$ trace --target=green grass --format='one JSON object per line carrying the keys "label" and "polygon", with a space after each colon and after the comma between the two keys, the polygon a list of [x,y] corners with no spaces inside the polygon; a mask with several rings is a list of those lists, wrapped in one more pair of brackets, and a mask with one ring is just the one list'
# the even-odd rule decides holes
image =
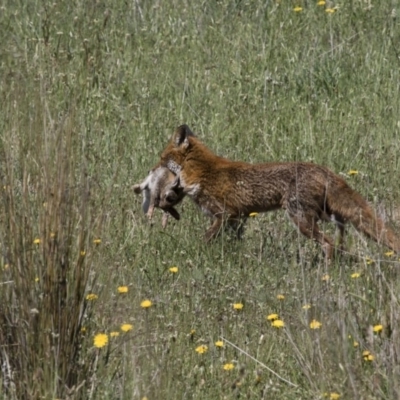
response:
{"label": "green grass", "polygon": [[[183,0],[91,2],[76,0],[67,2],[3,2],[0,14],[0,163],[1,181],[0,238],[2,259],[0,265],[0,391],[2,398],[119,399],[232,399],[323,399],[336,392],[344,399],[396,399],[400,397],[399,344],[399,261],[349,228],[347,243],[350,254],[327,268],[317,246],[298,235],[283,213],[262,214],[248,222],[244,241],[236,242],[225,236],[208,246],[200,240],[209,222],[187,198],[180,208],[182,219],[161,230],[161,212],[150,225],[132,189],[155,163],[176,126],[186,122],[212,150],[223,156],[245,161],[300,160],[318,162],[343,175],[399,232],[400,97],[399,8],[396,2],[343,1],[332,15],[314,1],[245,1],[191,2]],[[106,347],[99,349],[92,344],[95,334],[117,332]],[[266,316],[276,312],[286,325],[283,329],[273,328]],[[309,329],[313,318],[322,323],[321,329]],[[139,306],[144,298],[153,301],[148,310]],[[126,334],[119,329],[124,322],[134,325]],[[369,350],[375,360],[365,361],[361,352]],[[371,331],[376,324],[384,325],[381,334]],[[195,351],[199,345],[209,346],[203,355]],[[120,295],[117,288],[127,284],[129,291]],[[97,300],[85,300],[88,293],[98,294]],[[216,348],[215,341],[225,339],[224,348]],[[224,371],[224,364],[233,362],[235,369]],[[233,303],[243,303],[243,310],[234,310]],[[349,169],[359,170],[358,175],[347,176]],[[178,273],[169,272],[170,266],[178,266]],[[292,9],[301,4],[301,13]]]}

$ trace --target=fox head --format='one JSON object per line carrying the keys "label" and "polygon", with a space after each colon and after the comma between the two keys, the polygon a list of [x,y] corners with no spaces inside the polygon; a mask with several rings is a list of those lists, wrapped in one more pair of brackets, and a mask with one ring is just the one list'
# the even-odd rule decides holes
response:
{"label": "fox head", "polygon": [[191,149],[192,143],[191,143],[195,136],[187,125],[180,125],[175,131],[170,141],[167,146],[162,153],[160,163],[163,167],[167,167],[171,171],[177,175],[180,173],[183,164],[187,156]]}

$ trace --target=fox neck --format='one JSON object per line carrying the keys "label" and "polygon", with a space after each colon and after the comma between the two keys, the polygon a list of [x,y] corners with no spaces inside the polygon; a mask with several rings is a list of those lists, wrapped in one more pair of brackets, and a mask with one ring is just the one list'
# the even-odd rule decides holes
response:
{"label": "fox neck", "polygon": [[191,138],[191,147],[185,157],[182,167],[187,167],[196,168],[197,171],[205,170],[209,170],[217,167],[218,165],[223,164],[228,160],[215,154],[212,151],[196,138]]}

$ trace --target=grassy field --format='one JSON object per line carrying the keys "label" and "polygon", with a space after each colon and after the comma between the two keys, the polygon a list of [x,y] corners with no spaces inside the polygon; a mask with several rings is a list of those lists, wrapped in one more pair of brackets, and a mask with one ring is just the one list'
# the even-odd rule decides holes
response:
{"label": "grassy field", "polygon": [[178,124],[187,123],[214,152],[233,159],[250,161],[295,160],[311,161],[328,166],[364,195],[391,226],[400,232],[400,49],[399,2],[354,0],[341,2],[232,0],[206,1],[171,0],[22,2],[4,0],[0,8],[0,169],[1,177],[0,240],[0,392],[3,399],[396,399],[400,398],[400,259],[349,228],[346,242],[349,254],[326,266],[318,246],[300,236],[282,212],[263,214],[249,220],[243,242],[224,236],[207,246],[200,239],[210,223],[187,198],[179,209],[183,218],[162,231],[160,211],[151,225],[141,211],[141,198],[134,195],[131,187],[146,176]]}

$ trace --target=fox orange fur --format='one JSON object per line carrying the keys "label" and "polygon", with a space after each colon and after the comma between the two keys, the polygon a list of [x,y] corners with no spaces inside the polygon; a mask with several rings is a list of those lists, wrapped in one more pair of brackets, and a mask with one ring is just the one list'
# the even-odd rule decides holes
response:
{"label": "fox orange fur", "polygon": [[176,129],[169,143],[162,153],[159,165],[166,167],[177,176],[175,182],[160,201],[160,205],[172,198],[174,190],[181,190],[195,202],[205,214],[213,218],[213,223],[204,236],[207,241],[215,237],[219,233],[225,218],[230,226],[237,227],[251,212],[265,212],[278,209],[284,209],[302,234],[320,243],[328,259],[332,257],[334,249],[334,242],[319,229],[318,222],[322,220],[335,222],[340,234],[340,246],[343,247],[344,225],[349,221],[355,228],[376,241],[399,253],[400,249],[400,240],[396,235],[374,212],[363,197],[349,186],[346,181],[325,167],[308,162],[277,162],[254,164],[230,160],[216,155],[205,146],[191,131],[187,125],[182,125]]}

